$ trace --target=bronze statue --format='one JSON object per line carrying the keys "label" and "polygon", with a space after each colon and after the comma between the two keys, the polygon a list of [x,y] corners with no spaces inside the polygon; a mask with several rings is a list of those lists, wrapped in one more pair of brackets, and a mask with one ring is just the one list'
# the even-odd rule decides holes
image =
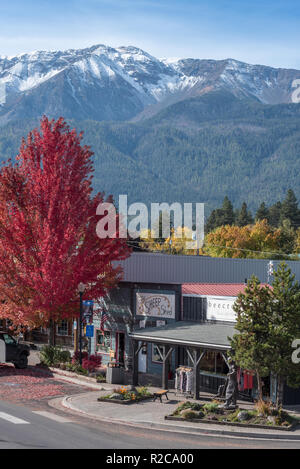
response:
{"label": "bronze statue", "polygon": [[236,366],[234,361],[230,361],[229,364],[229,372],[227,375],[227,383],[224,408],[236,408],[237,400],[238,389],[237,378],[237,371]]}

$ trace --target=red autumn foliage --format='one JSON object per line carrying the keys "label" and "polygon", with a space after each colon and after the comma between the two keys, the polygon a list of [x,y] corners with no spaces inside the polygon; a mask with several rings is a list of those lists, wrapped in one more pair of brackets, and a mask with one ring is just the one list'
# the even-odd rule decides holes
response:
{"label": "red autumn foliage", "polygon": [[[90,372],[94,371],[101,366],[102,361],[102,357],[101,356],[93,355],[88,356],[88,352],[84,351],[83,350],[81,354],[82,358],[82,367]],[[80,353],[81,352],[77,351],[73,354],[72,360],[72,364],[79,363]]]}
{"label": "red autumn foliage", "polygon": [[[50,121],[45,117],[41,121],[40,130],[34,129],[22,143],[16,165],[10,161],[3,165],[0,174],[0,297],[3,302],[1,309],[1,316],[12,320],[15,325],[26,325],[32,327],[49,324],[49,320],[55,321],[76,316],[78,312],[78,283],[83,282],[86,286],[84,298],[96,299],[104,295],[108,289],[114,286],[122,273],[111,262],[128,257],[129,251],[125,239],[114,238],[98,239],[95,228],[101,218],[96,212],[97,206],[104,201],[104,195],[99,193],[93,196],[91,186],[93,167],[90,148],[82,145],[82,135],[70,129],[62,118]],[[110,197],[105,201],[113,201]]]}

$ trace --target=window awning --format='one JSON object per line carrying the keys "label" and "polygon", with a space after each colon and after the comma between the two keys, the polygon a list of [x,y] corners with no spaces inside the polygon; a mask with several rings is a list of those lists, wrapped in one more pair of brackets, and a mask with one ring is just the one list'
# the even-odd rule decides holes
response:
{"label": "window awning", "polygon": [[202,323],[196,322],[198,323],[178,321],[178,322],[169,324],[163,327],[149,328],[137,330],[128,335],[132,338],[132,339],[147,342],[166,344],[171,345],[186,346],[206,349],[223,350],[230,350],[229,336],[231,339],[236,332],[234,324],[218,324],[210,322]]}

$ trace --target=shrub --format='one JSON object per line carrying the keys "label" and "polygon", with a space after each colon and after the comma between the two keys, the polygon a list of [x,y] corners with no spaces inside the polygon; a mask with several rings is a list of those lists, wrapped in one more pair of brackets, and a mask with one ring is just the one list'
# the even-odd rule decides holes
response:
{"label": "shrub", "polygon": [[208,403],[204,405],[203,408],[206,413],[218,413],[219,409],[218,404],[214,403]]}
{"label": "shrub", "polygon": [[[79,360],[80,356],[80,352],[78,351],[76,351],[73,355],[72,359],[72,363],[77,363]],[[87,359],[88,357],[88,352],[84,351],[82,351],[81,356],[82,360]]]}
{"label": "shrub", "polygon": [[100,383],[105,382],[106,382],[106,377],[104,375],[101,374],[97,375],[96,380],[96,381]]}
{"label": "shrub", "polygon": [[271,402],[267,402],[263,400],[259,400],[255,405],[255,409],[259,415],[266,417],[271,415],[272,413],[272,406]]}
{"label": "shrub", "polygon": [[102,357],[100,356],[90,355],[90,357],[88,357],[82,360],[82,364],[83,368],[89,371],[89,372],[93,372],[98,368],[100,367],[102,361]]}
{"label": "shrub", "polygon": [[173,414],[174,415],[179,415],[181,411],[188,409],[195,411],[199,411],[203,409],[203,405],[198,403],[187,401],[182,403],[177,407],[177,408]]}
{"label": "shrub", "polygon": [[195,411],[188,409],[181,411],[181,416],[185,419],[193,419],[198,418],[198,413]]}
{"label": "shrub", "polygon": [[71,355],[69,351],[60,349],[59,347],[55,346],[48,345],[44,345],[41,350],[40,355],[40,359],[42,364],[49,366],[56,366],[60,364],[61,363],[66,363],[70,362],[71,358]]}
{"label": "shrub", "polygon": [[66,364],[66,369],[73,372],[86,375],[88,374],[88,371],[82,367],[79,363],[75,362],[76,363],[70,363]]}

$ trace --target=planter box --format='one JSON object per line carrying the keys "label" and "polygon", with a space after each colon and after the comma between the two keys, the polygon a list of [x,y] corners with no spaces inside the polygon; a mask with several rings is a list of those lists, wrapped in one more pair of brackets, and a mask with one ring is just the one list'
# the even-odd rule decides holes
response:
{"label": "planter box", "polygon": [[121,400],[105,398],[101,398],[101,397],[97,399],[99,402],[104,402],[118,404],[124,405],[137,404],[146,400],[152,399],[153,397],[154,396],[150,396],[143,399],[137,400]]}
{"label": "planter box", "polygon": [[106,383],[111,384],[124,384],[124,368],[122,367],[116,368],[118,367],[109,367],[107,368],[106,377]]}
{"label": "planter box", "polygon": [[181,417],[177,417],[173,416],[169,415],[171,416],[165,416],[165,420],[168,420],[184,422],[190,422],[210,424],[222,425],[242,427],[243,428],[257,428],[261,429],[291,431],[293,428],[299,424],[296,422],[287,427],[276,426],[255,424],[251,424],[236,422],[226,422],[214,420],[198,419],[185,419]]}

